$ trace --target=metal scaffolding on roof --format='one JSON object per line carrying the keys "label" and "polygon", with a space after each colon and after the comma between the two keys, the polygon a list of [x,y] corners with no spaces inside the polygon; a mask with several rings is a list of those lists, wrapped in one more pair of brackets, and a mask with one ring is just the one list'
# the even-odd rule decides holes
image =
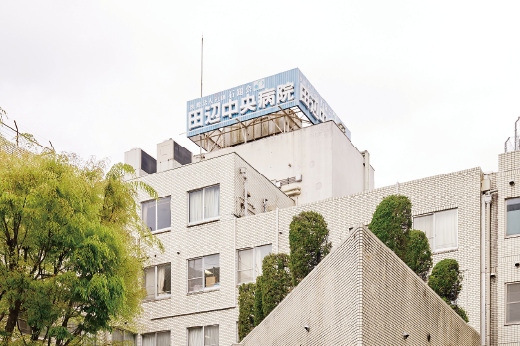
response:
{"label": "metal scaffolding on roof", "polygon": [[279,111],[256,118],[248,120],[240,120],[240,117],[234,119],[237,121],[234,124],[221,128],[193,136],[189,138],[202,149],[208,152],[224,148],[238,145],[283,133],[295,131],[312,124],[297,105],[288,109],[280,109]]}

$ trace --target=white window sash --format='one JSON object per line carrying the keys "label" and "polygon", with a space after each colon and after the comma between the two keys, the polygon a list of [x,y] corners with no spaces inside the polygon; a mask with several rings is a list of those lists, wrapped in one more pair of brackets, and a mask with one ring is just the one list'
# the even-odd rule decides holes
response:
{"label": "white window sash", "polygon": [[[191,327],[187,328],[187,345],[192,346],[204,346],[206,332],[206,328],[209,327],[215,327],[215,326],[219,327],[219,325],[206,325],[208,326],[203,326]],[[190,344],[190,331],[192,331],[200,328],[201,336],[200,340],[195,340],[201,342],[201,344],[199,345],[194,345]],[[216,344],[214,343],[207,345],[208,346],[218,346],[219,344],[219,340],[220,328],[219,330]]]}
{"label": "white window sash", "polygon": [[[266,245],[257,246],[253,248],[247,248],[239,250],[238,252],[242,251],[253,250],[253,259],[252,268],[237,270],[237,273],[244,271],[252,270],[253,274],[252,275],[252,279],[253,280],[249,281],[237,282],[238,286],[240,284],[252,283],[256,282],[256,281],[258,274],[256,268],[257,268],[256,264],[257,260],[257,251],[260,251],[259,248],[270,245],[272,246],[272,244],[264,244]],[[238,274],[237,277],[237,281],[238,281],[240,276]],[[272,252],[272,247],[271,250]],[[238,267],[238,262],[237,265]]]}
{"label": "white window sash", "polygon": [[505,292],[505,315],[506,325],[516,325],[520,324],[520,318],[519,320],[509,321],[508,318],[509,314],[508,313],[513,305],[515,305],[520,304],[520,300],[518,301],[509,301],[509,288],[510,286],[519,285],[520,287],[520,282],[516,282],[512,283],[506,283]]}
{"label": "white window sash", "polygon": [[[153,266],[154,270],[154,298],[148,298],[144,300],[159,299],[169,297],[171,296],[171,293],[168,293],[159,295],[158,292],[158,266],[162,266],[160,265],[155,265],[157,266]],[[166,265],[169,263],[165,263],[161,265]],[[146,283],[145,281],[145,285],[146,287]],[[170,279],[171,281],[171,276]],[[170,285],[171,287],[171,282]]]}
{"label": "white window sash", "polygon": [[153,335],[153,346],[161,346],[163,345],[158,345],[158,334],[167,333],[168,333],[169,337],[168,344],[171,345],[171,332],[167,331],[163,331],[161,332],[147,333],[141,336],[141,345],[143,346],[148,346],[143,344],[144,335],[145,336]]}
{"label": "white window sash", "polygon": [[[160,197],[160,199],[154,201],[155,203],[155,227],[158,227],[159,223],[158,212],[158,204],[159,200],[161,199],[170,197],[170,213],[171,211],[171,196],[163,196],[165,197]],[[171,229],[171,225],[170,223],[170,226],[160,229],[157,228],[155,231],[151,231],[152,234],[166,230]],[[143,211],[141,211],[141,218],[143,218],[143,214],[142,216]],[[141,205],[146,202],[148,202],[146,201],[144,202],[142,202]]]}
{"label": "white window sash", "polygon": [[194,221],[190,221],[190,210],[188,210],[188,226],[214,221],[220,219],[220,197],[218,202],[219,206],[218,207],[219,211],[218,215],[214,217],[208,218],[205,217],[205,210],[206,206],[205,204],[206,194],[206,190],[207,188],[211,188],[217,186],[220,188],[220,184],[217,184],[200,189],[188,192],[188,208],[190,208],[190,203],[191,193],[197,192],[202,190],[202,216],[200,220]]}
{"label": "white window sash", "polygon": [[[195,293],[203,291],[207,291],[216,290],[220,288],[220,274],[219,277],[219,285],[216,286],[218,287],[206,287],[206,276],[204,266],[205,268],[205,257],[212,256],[214,255],[209,255],[207,256],[199,257],[191,259],[188,260],[188,269],[189,267],[189,261],[200,259],[202,259],[202,266],[201,264],[202,272],[202,277],[197,277],[191,278],[190,279],[188,275],[187,286],[187,293]],[[189,281],[192,280],[199,279],[202,278],[202,289],[198,291],[189,291]],[[220,255],[219,257],[219,271],[220,269]]]}
{"label": "white window sash", "polygon": [[[421,215],[414,217],[414,227],[415,225],[415,219],[420,217],[424,217],[432,214],[432,222],[433,234],[432,241],[430,244],[430,249],[432,254],[436,254],[441,253],[448,251],[457,250],[458,248],[458,208],[453,209],[449,209],[437,212],[430,213]],[[449,211],[454,209],[456,214],[455,218],[455,222],[454,238],[455,246],[439,248],[437,244],[439,235],[438,234],[436,217],[439,212]]]}

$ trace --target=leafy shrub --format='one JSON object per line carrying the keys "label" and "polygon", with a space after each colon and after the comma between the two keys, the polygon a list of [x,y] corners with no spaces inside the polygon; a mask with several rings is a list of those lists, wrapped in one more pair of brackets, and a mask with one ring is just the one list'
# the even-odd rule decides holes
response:
{"label": "leafy shrub", "polygon": [[464,309],[463,309],[457,305],[453,304],[448,299],[444,298],[442,299],[462,318],[465,322],[469,322],[469,318],[468,318],[466,313]]}
{"label": "leafy shrub", "polygon": [[264,258],[262,269],[263,273],[261,281],[262,302],[263,316],[267,316],[286,296],[290,291],[292,287],[292,281],[288,265],[289,263],[289,255],[282,253],[277,254],[270,254]]}
{"label": "leafy shrub", "polygon": [[432,264],[432,257],[428,240],[425,233],[421,231],[411,229],[408,234],[407,245],[405,253],[405,262],[423,281],[427,282],[427,276]]}
{"label": "leafy shrub", "polygon": [[263,307],[262,283],[262,276],[258,276],[256,280],[255,296],[254,305],[254,326],[256,326],[260,324],[264,318]]}
{"label": "leafy shrub", "polygon": [[376,209],[371,222],[368,227],[382,242],[399,256],[405,262],[408,232],[412,225],[411,208],[411,202],[406,196],[396,195],[390,195],[382,200]]}
{"label": "leafy shrub", "polygon": [[444,259],[435,265],[429,278],[428,285],[448,304],[454,309],[456,313],[460,316],[468,323],[469,320],[465,311],[455,303],[462,288],[462,282],[463,278],[459,270],[459,265],[457,261],[453,259]]}
{"label": "leafy shrub", "polygon": [[293,284],[295,286],[318,265],[321,261],[330,251],[332,245],[328,240],[329,231],[326,223],[322,215],[316,212],[310,211],[304,211],[294,217],[290,225],[289,241],[290,245],[290,257],[289,266],[291,271]]}
{"label": "leafy shrub", "polygon": [[239,318],[238,325],[239,339],[241,340],[255,327],[254,320],[255,291],[256,285],[253,283],[249,283],[247,284],[243,284],[239,286],[239,296],[238,300],[239,306]]}
{"label": "leafy shrub", "polygon": [[461,283],[462,281],[462,276],[459,271],[459,265],[457,261],[453,259],[444,259],[435,265],[429,278],[428,284],[440,297],[448,299],[450,301],[456,301],[462,287]]}

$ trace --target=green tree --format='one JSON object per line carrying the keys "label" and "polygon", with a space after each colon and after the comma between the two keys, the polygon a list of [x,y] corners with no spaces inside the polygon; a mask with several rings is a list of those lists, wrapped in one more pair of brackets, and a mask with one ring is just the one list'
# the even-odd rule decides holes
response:
{"label": "green tree", "polygon": [[[130,166],[119,164],[114,166],[105,174],[105,162],[81,161],[76,155],[47,152],[38,155],[25,150],[16,156],[0,151],[0,332],[3,344],[51,343],[61,346],[81,343],[82,338],[100,331],[110,331],[113,325],[133,321],[140,311],[140,304],[144,294],[142,287],[143,266],[146,259],[143,247],[157,245],[154,237],[143,227],[136,202],[137,188],[143,188],[154,198],[156,194],[148,185],[123,181],[123,174],[134,172]],[[19,333],[18,320],[25,320],[32,330],[32,336],[24,336]]]}
{"label": "green tree", "polygon": [[332,244],[328,240],[329,231],[326,223],[322,215],[316,212],[310,211],[304,211],[294,217],[290,225],[289,241],[290,245],[290,258],[289,265],[292,277],[294,287],[317,266],[321,261],[330,251]]}
{"label": "green tree", "polygon": [[427,282],[427,276],[432,264],[432,256],[428,240],[425,233],[421,231],[412,229],[408,232],[407,247],[405,253],[405,262],[423,281]]}
{"label": "green tree", "polygon": [[468,323],[468,318],[465,311],[461,308],[457,306],[456,302],[459,294],[462,288],[462,283],[463,277],[459,269],[459,265],[457,261],[453,259],[443,259],[435,265],[429,278],[428,285]]}
{"label": "green tree", "polygon": [[238,326],[239,340],[241,340],[248,335],[250,331],[254,328],[255,324],[255,307],[256,297],[255,293],[256,285],[253,283],[249,283],[247,284],[243,284],[239,286],[239,296],[238,300],[239,306],[239,315]]}
{"label": "green tree", "polygon": [[254,326],[256,326],[260,324],[261,323],[265,316],[263,310],[263,304],[262,283],[262,276],[258,276],[256,280],[256,283],[254,299]]}
{"label": "green tree", "polygon": [[411,208],[411,202],[406,196],[396,195],[390,195],[382,200],[382,201],[377,207],[371,222],[368,227],[381,241],[399,256],[403,261],[406,261],[406,251],[408,234],[412,225]]}
{"label": "green tree", "polygon": [[289,255],[282,253],[277,254],[270,254],[263,259],[261,286],[263,315],[265,318],[286,296],[292,288],[292,282],[288,264],[289,266]]}

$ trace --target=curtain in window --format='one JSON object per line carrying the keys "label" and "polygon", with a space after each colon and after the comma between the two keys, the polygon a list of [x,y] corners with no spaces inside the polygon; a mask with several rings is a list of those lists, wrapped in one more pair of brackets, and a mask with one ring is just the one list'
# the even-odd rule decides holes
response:
{"label": "curtain in window", "polygon": [[204,346],[215,346],[219,345],[219,327],[218,325],[214,325],[212,326],[208,326],[204,327]]}
{"label": "curtain in window", "polygon": [[147,299],[151,299],[155,298],[155,267],[145,268],[145,286],[147,293]]}
{"label": "curtain in window", "polygon": [[158,266],[157,269],[157,294],[159,295],[164,294],[165,273],[165,266]]}
{"label": "curtain in window", "polygon": [[443,249],[449,248],[453,248],[457,246],[457,209],[454,209],[435,213],[435,250],[437,251]]}
{"label": "curtain in window", "polygon": [[253,249],[249,249],[247,250],[243,250],[238,252],[238,283],[245,283],[253,281]]}
{"label": "curtain in window", "polygon": [[135,344],[135,334],[131,333],[132,332],[125,331],[124,336],[125,346],[134,346]]}
{"label": "curtain in window", "polygon": [[188,331],[188,346],[202,346],[204,345],[203,336],[203,328],[201,327],[197,327],[195,328],[189,328]]}
{"label": "curtain in window", "polygon": [[506,323],[520,322],[520,284],[507,284],[507,290],[506,294],[507,298],[506,319]]}
{"label": "curtain in window", "polygon": [[205,219],[213,218],[219,216],[219,202],[220,196],[219,189],[219,185],[205,188],[204,195],[205,193],[204,200],[205,207],[204,216]]}
{"label": "curtain in window", "polygon": [[170,205],[171,201],[171,197],[164,197],[166,198],[161,198],[157,203],[157,229],[161,229],[170,228],[171,226],[171,207]]}
{"label": "curtain in window", "polygon": [[421,231],[425,233],[427,237],[429,242],[430,248],[433,252],[435,249],[434,238],[433,219],[434,215],[426,215],[428,216],[415,217],[414,220],[414,226],[413,224],[414,229],[420,230]]}
{"label": "curtain in window", "polygon": [[202,221],[203,217],[203,190],[197,190],[199,191],[194,191],[189,194],[189,222],[193,222]]}
{"label": "curtain in window", "polygon": [[220,281],[219,278],[219,254],[215,255],[209,256],[204,257],[204,267],[205,283],[205,287],[211,287],[218,286]]}
{"label": "curtain in window", "polygon": [[271,254],[272,246],[270,245],[264,245],[266,246],[262,246],[255,248],[255,263],[256,271],[255,273],[256,277],[262,275],[262,268],[263,260],[270,252]]}
{"label": "curtain in window", "polygon": [[144,334],[142,337],[142,346],[155,346],[155,333],[150,333],[152,334]]}
{"label": "curtain in window", "polygon": [[171,293],[171,264],[168,264],[164,265],[158,266],[157,271],[157,282],[158,288],[157,293],[158,295],[169,294]]}
{"label": "curtain in window", "polygon": [[142,203],[142,211],[143,221],[152,232],[156,230],[156,201],[154,200],[152,201]]}
{"label": "curtain in window", "polygon": [[188,292],[195,292],[199,291],[203,289],[202,274],[202,259],[197,259],[193,260],[188,260]]}
{"label": "curtain in window", "polygon": [[112,341],[115,342],[123,342],[123,333],[119,330],[114,328],[112,336]]}
{"label": "curtain in window", "polygon": [[506,234],[511,235],[520,234],[520,197],[515,199],[511,199],[506,201],[507,207],[507,230]]}
{"label": "curtain in window", "polygon": [[159,332],[161,333],[157,333],[157,345],[155,346],[169,346],[170,344],[170,332]]}

